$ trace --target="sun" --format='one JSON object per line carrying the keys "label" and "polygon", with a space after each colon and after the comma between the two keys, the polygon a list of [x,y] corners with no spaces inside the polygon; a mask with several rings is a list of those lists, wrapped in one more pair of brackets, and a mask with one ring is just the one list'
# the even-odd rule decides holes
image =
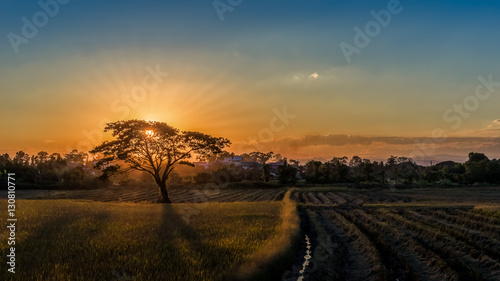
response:
{"label": "sun", "polygon": [[146,130],[145,133],[147,137],[151,137],[154,136],[154,131],[152,130]]}

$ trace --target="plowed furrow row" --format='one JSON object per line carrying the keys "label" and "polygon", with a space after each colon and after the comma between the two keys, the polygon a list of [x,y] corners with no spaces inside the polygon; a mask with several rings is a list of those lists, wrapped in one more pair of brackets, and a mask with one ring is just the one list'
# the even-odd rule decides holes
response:
{"label": "plowed furrow row", "polygon": [[344,265],[345,270],[344,275],[344,280],[360,281],[365,280],[385,280],[386,277],[382,262],[377,249],[368,238],[354,224],[350,223],[342,216],[332,209],[327,211],[321,211],[320,215],[325,223],[326,230],[333,235],[336,242],[341,246],[342,250],[345,254]]}
{"label": "plowed furrow row", "polygon": [[440,257],[461,276],[464,280],[495,280],[495,276],[500,273],[500,266],[492,259],[486,255],[480,256],[480,253],[473,247],[463,242],[458,240],[453,237],[434,228],[423,225],[419,222],[412,221],[394,213],[390,213],[385,210],[378,210],[376,217],[382,221],[388,222],[392,222],[396,229],[410,236],[417,241],[423,246],[435,253]]}
{"label": "plowed furrow row", "polygon": [[380,221],[374,217],[358,209],[348,211],[344,210],[340,213],[355,223],[359,227],[363,228],[380,242],[379,243],[387,247],[401,259],[411,268],[411,272],[407,273],[409,279],[413,273],[419,280],[458,280],[459,276],[436,255],[418,243],[410,236],[397,230],[392,224]]}
{"label": "plowed furrow row", "polygon": [[444,221],[428,216],[421,214],[417,211],[407,210],[401,214],[411,220],[417,221],[446,233],[460,240],[472,245],[476,248],[485,252],[489,255],[497,259],[500,259],[500,241],[494,236],[486,235],[479,231],[469,229],[448,223]]}
{"label": "plowed furrow row", "polygon": [[339,204],[343,204],[347,203],[347,200],[343,198],[338,195],[331,192],[329,192],[325,194],[331,201],[336,203]]}

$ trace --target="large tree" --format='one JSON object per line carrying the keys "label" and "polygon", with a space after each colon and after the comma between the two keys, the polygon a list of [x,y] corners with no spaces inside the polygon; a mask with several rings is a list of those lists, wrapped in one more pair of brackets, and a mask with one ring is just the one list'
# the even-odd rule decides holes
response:
{"label": "large tree", "polygon": [[130,170],[136,170],[148,173],[153,177],[160,190],[160,202],[171,203],[167,190],[167,183],[169,176],[176,166],[182,164],[193,165],[189,161],[194,157],[201,159],[220,152],[231,143],[227,138],[215,137],[198,132],[180,130],[162,122],[138,120],[128,120],[108,123],[104,131],[111,131],[114,140],[106,141],[89,152],[103,156],[97,163],[96,168],[102,169],[104,173],[126,172]]}

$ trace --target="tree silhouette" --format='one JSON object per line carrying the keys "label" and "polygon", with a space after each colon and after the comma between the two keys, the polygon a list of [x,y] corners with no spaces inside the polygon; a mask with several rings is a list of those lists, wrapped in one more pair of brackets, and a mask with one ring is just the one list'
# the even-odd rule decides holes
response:
{"label": "tree silhouette", "polygon": [[258,162],[263,165],[266,164],[267,161],[272,158],[274,154],[272,151],[267,153],[264,153],[256,151],[248,154],[252,160],[253,161]]}
{"label": "tree silhouette", "polygon": [[[102,169],[105,174],[110,173],[126,172],[130,170],[136,170],[149,173],[154,179],[159,188],[160,194],[160,202],[171,203],[167,190],[167,179],[176,166],[181,164],[194,165],[189,160],[194,156],[201,159],[221,152],[223,148],[229,145],[230,141],[225,138],[215,137],[198,132],[182,131],[162,122],[138,120],[128,120],[108,123],[104,131],[112,131],[113,141],[105,141],[90,152],[94,154],[101,154],[102,158],[96,163],[96,168]],[[116,162],[127,164],[125,168]]]}
{"label": "tree silhouette", "polygon": [[282,165],[278,167],[279,179],[280,183],[284,184],[288,184],[290,183],[295,184],[296,180],[296,176],[297,170],[296,168],[288,164],[287,158],[284,158],[283,161],[283,165]]}

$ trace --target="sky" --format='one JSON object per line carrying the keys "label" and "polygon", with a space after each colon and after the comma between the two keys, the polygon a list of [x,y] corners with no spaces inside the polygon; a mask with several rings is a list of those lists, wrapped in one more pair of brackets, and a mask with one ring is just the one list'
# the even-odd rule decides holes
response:
{"label": "sky", "polygon": [[271,1],[250,0],[183,1],[111,1],[55,0],[25,1],[5,0],[0,3],[0,113],[0,152],[13,154],[20,149],[31,154],[42,151],[66,153],[73,149],[87,151],[111,136],[102,132],[105,123],[124,119],[140,119],[161,121],[183,130],[193,130],[231,139],[233,145],[228,149],[237,153],[253,151],[274,151],[290,158],[328,160],[335,156],[359,156],[372,159],[385,159],[391,155],[410,156],[421,162],[452,160],[463,161],[471,151],[486,153],[491,158],[500,158],[500,68],[499,1],[493,1],[330,1],[309,0]]}

